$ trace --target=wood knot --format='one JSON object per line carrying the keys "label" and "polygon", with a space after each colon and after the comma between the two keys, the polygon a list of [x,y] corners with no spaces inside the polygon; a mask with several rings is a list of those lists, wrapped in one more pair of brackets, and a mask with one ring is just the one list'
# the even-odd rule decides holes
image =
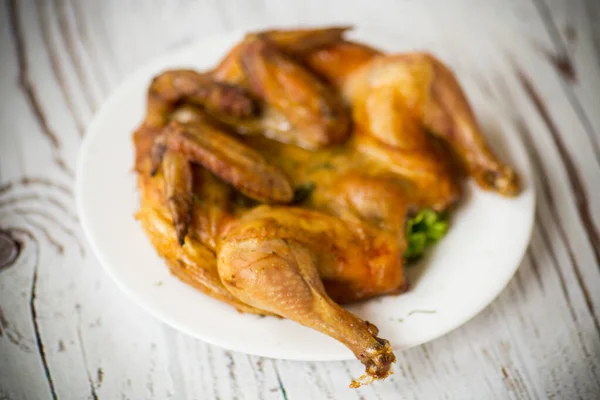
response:
{"label": "wood knot", "polygon": [[21,251],[22,245],[17,239],[15,239],[11,233],[7,231],[0,231],[0,270],[4,269],[12,265],[18,257]]}

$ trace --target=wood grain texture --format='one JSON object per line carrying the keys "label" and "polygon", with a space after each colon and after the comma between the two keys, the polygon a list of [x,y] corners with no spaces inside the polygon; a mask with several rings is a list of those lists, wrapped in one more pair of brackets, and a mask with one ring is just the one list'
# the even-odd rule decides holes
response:
{"label": "wood grain texture", "polygon": [[[20,252],[15,262],[0,270],[0,399],[360,399],[544,399],[600,399],[600,149],[600,6],[597,1],[540,0],[380,1],[305,0],[91,1],[77,0],[3,1],[0,23],[0,230],[18,242]],[[359,362],[299,362],[265,359],[222,350],[185,336],[153,319],[119,291],[100,268],[79,228],[72,192],[74,164],[81,138],[96,109],[127,75],[163,52],[202,37],[245,26],[337,23],[370,25],[398,37],[398,49],[427,48],[456,69],[468,93],[489,106],[477,111],[487,130],[498,129],[522,136],[534,168],[538,201],[532,243],[514,279],[496,301],[466,325],[441,338],[400,354],[395,374],[387,381],[356,390],[347,389],[348,381],[362,372]]]}

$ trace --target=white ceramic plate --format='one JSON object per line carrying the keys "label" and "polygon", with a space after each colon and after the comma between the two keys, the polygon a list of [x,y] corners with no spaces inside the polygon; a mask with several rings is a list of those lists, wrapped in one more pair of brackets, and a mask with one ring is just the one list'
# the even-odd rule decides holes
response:
{"label": "white ceramic plate", "polygon": [[[77,171],[76,189],[77,205],[84,230],[96,255],[108,273],[126,293],[156,317],[177,329],[205,341],[231,350],[275,358],[302,360],[340,360],[353,358],[351,352],[335,340],[291,321],[240,314],[232,308],[197,291],[171,276],[165,264],[158,256],[133,215],[138,207],[136,180],[132,168],[134,161],[131,134],[143,117],[146,91],[151,78],[164,69],[186,67],[202,70],[212,67],[244,33],[238,32],[202,41],[164,56],[134,74],[111,96],[90,125],[81,148]],[[502,137],[490,135],[490,139],[502,156],[516,167],[524,183],[524,192],[517,199],[507,199],[480,190],[470,183],[465,200],[454,216],[451,230],[422,264],[409,269],[412,287],[408,293],[374,300],[350,307],[351,311],[380,327],[380,336],[389,339],[395,349],[405,349],[437,338],[464,323],[477,314],[497,296],[514,274],[527,247],[533,223],[534,199],[530,166],[523,145],[514,131],[504,131]],[[359,30],[352,33],[354,37],[387,50],[402,50],[385,45],[395,41],[388,36]],[[494,115],[476,93],[466,90],[478,114]]]}

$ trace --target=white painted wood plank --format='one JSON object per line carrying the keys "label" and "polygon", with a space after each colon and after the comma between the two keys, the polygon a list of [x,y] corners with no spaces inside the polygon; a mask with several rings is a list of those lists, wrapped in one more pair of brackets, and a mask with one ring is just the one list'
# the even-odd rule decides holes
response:
{"label": "white painted wood plank", "polygon": [[588,132],[593,138],[596,155],[600,153],[600,115],[598,111],[600,104],[600,43],[600,31],[597,24],[600,19],[600,3],[593,0],[584,0],[572,3],[559,0],[535,0],[549,35],[553,39],[554,47],[546,54],[561,74],[565,88],[572,96]]}
{"label": "white painted wood plank", "polygon": [[[2,42],[3,54],[12,53],[3,69],[2,86],[11,88],[9,97],[14,109],[2,108],[2,123],[15,124],[2,132],[12,132],[8,139],[15,141],[23,140],[14,164],[3,164],[3,183],[13,184],[2,191],[3,215],[20,214],[19,224],[12,224],[9,218],[1,218],[2,227],[27,230],[40,242],[36,269],[38,278],[35,285],[31,276],[19,285],[24,289],[31,287],[24,302],[17,304],[5,313],[11,326],[19,327],[18,318],[10,322],[13,313],[27,319],[40,339],[27,373],[15,375],[1,373],[2,387],[10,398],[50,398],[51,388],[59,398],[83,398],[97,396],[104,375],[112,373],[110,367],[99,373],[102,364],[94,361],[104,354],[93,349],[109,347],[111,337],[117,344],[108,355],[122,357],[113,364],[133,367],[126,378],[130,385],[108,393],[122,393],[131,398],[142,398],[148,378],[138,379],[144,386],[135,392],[135,375],[143,373],[145,357],[138,354],[132,359],[130,350],[140,346],[143,355],[144,332],[158,332],[134,321],[141,319],[156,324],[127,300],[126,307],[119,306],[124,297],[112,284],[106,287],[117,295],[102,290],[98,276],[107,281],[93,258],[85,267],[77,240],[81,235],[73,218],[74,206],[70,190],[71,178],[55,165],[54,158],[64,156],[67,164],[74,163],[78,141],[76,130],[67,123],[69,117],[63,102],[53,96],[60,91],[50,74],[51,69],[43,53],[31,44],[39,45],[40,32],[29,28],[25,34],[19,27],[25,25],[36,26],[34,12],[28,9],[28,13],[15,12],[16,23],[2,25],[6,27],[12,26],[12,33],[1,38],[17,42],[15,31],[21,32],[22,40],[27,43],[21,56],[27,65],[24,80],[30,82],[44,82],[39,85],[32,84],[30,92],[20,90],[15,49],[7,42]],[[120,338],[115,338],[116,327],[124,325],[116,321],[104,330],[99,328],[102,315],[112,312],[120,319],[126,316],[127,307],[135,313]],[[13,268],[18,271],[28,272],[28,257],[22,257]],[[9,303],[11,291],[2,289],[2,304]],[[102,346],[94,346],[94,330],[103,330],[99,337]],[[0,276],[3,286],[13,284],[10,274]],[[49,373],[34,377],[40,363],[48,369]],[[116,371],[111,380],[124,379],[121,374],[127,368]],[[13,357],[22,364],[30,358],[22,355]],[[56,141],[51,140],[46,129],[56,132]],[[165,365],[150,355],[150,364]],[[109,306],[97,299],[114,299]],[[163,379],[156,379],[156,385],[169,384]],[[2,349],[11,346],[11,342],[2,342]],[[163,398],[164,391],[157,391],[156,397]],[[2,366],[6,369],[14,363],[8,362]],[[155,377],[148,374],[153,385]],[[62,143],[72,143],[72,149]],[[23,343],[33,341],[26,337]],[[11,368],[12,374],[20,372]],[[11,16],[10,12],[1,15]]]}
{"label": "white painted wood plank", "polygon": [[[30,301],[31,297],[31,284],[33,275],[39,262],[40,251],[39,244],[31,233],[17,228],[22,222],[17,216],[12,216],[5,212],[0,212],[0,218],[6,228],[13,227],[9,231],[21,243],[22,247],[18,269],[16,266],[2,272],[3,276],[0,282],[0,343],[0,398],[46,398],[50,396],[51,390],[46,380],[43,361],[40,357],[36,340],[35,328],[32,322]],[[29,387],[24,385],[23,376],[33,383]]]}
{"label": "white painted wood plank", "polygon": [[[491,108],[483,114],[496,116],[502,129],[515,129],[514,120],[522,120],[531,137],[530,149],[539,153],[537,189],[541,196],[532,250],[512,283],[492,306],[462,328],[427,345],[401,353],[395,375],[387,381],[356,391],[346,388],[351,378],[362,373],[358,362],[314,363],[275,361],[232,353],[198,342],[155,321],[127,299],[102,272],[87,249],[82,257],[71,235],[82,238],[75,221],[70,221],[71,196],[39,184],[0,194],[0,203],[13,195],[41,197],[18,207],[46,211],[64,227],[39,215],[29,216],[30,222],[12,216],[14,205],[1,207],[0,228],[8,224],[32,230],[44,250],[38,284],[39,330],[56,391],[63,398],[243,398],[288,399],[323,398],[597,398],[599,342],[594,320],[599,308],[597,295],[586,301],[585,292],[598,293],[598,266],[588,232],[582,225],[570,178],[547,125],[524,90],[505,55],[508,49],[541,95],[558,130],[570,133],[560,136],[588,195],[593,222],[598,227],[597,168],[586,128],[565,89],[560,76],[531,43],[553,48],[553,43],[533,2],[477,1],[415,3],[396,2],[280,1],[237,2],[231,1],[167,2],[72,2],[22,2],[19,15],[27,29],[24,35],[26,57],[36,63],[28,71],[48,126],[61,140],[57,151],[33,117],[31,107],[16,84],[18,71],[14,57],[2,57],[0,87],[12,100],[12,109],[0,108],[0,138],[0,180],[19,182],[23,176],[42,177],[70,187],[72,179],[53,160],[58,154],[72,170],[81,129],[110,90],[129,73],[167,49],[200,37],[246,25],[360,22],[397,35],[399,48],[423,47],[432,49],[468,79],[463,82],[475,96],[485,96],[485,85],[489,86]],[[44,398],[50,394],[38,353],[23,353],[5,334],[0,340],[0,394],[15,398]],[[0,286],[0,303],[7,318],[30,343],[34,336],[27,301],[13,303],[14,294]],[[28,295],[31,282],[31,258],[25,254],[9,272],[0,272],[0,283]],[[15,54],[7,17],[0,18],[2,54]],[[597,98],[588,86],[573,89],[584,110],[590,110]],[[594,82],[588,59],[575,53],[575,65],[585,82]],[[42,197],[56,197],[67,205],[67,212]],[[64,254],[58,254],[55,241],[66,247]],[[583,38],[591,27],[582,27]],[[14,270],[23,276],[15,280]],[[543,178],[549,181],[545,192]]]}

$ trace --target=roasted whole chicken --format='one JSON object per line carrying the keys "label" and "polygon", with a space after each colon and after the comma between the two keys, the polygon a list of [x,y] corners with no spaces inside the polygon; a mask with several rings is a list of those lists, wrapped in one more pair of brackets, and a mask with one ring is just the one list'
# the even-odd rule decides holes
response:
{"label": "roasted whole chicken", "polygon": [[[388,341],[378,337],[378,329],[339,306],[377,296],[402,293],[407,287],[403,265],[432,239],[444,233],[445,225],[439,223],[461,199],[461,182],[470,175],[482,189],[513,197],[519,191],[518,175],[494,156],[452,71],[428,53],[386,54],[365,45],[344,39],[345,28],[268,31],[249,34],[211,71],[169,70],[152,79],[148,93],[147,114],[134,136],[141,205],[137,217],[159,254],[165,259],[172,273],[183,281],[242,312],[285,317],[330,336],[345,344],[366,367],[366,374],[351,384],[352,388],[390,375],[395,356]],[[413,238],[411,228],[420,227]]]}

